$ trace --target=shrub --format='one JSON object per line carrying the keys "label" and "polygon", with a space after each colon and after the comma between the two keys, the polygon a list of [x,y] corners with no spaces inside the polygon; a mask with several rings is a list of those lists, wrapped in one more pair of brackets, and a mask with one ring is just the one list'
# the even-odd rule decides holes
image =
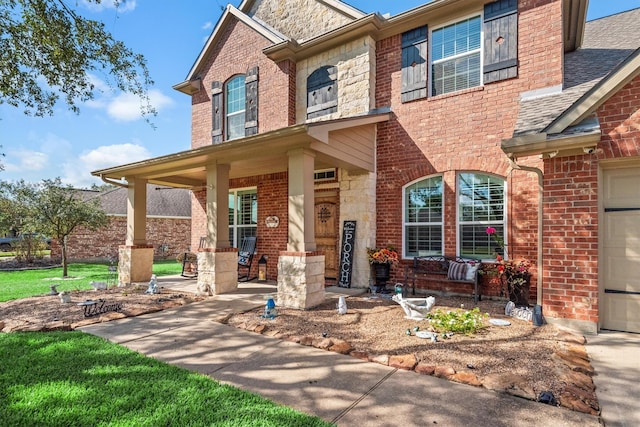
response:
{"label": "shrub", "polygon": [[450,310],[446,311],[439,309],[433,312],[428,313],[426,317],[429,321],[430,325],[438,332],[452,332],[457,333],[472,334],[487,326],[486,319],[488,318],[488,314],[480,312],[479,308],[477,307],[469,311],[462,309]]}

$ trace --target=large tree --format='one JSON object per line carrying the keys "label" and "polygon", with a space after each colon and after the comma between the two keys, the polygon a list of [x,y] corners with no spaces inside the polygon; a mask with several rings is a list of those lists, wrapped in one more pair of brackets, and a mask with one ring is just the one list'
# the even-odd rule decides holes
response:
{"label": "large tree", "polygon": [[[137,95],[141,98],[141,114],[147,118],[156,113],[149,101],[148,89],[153,83],[150,77],[145,58],[126,47],[124,43],[115,39],[101,22],[81,17],[78,11],[78,2],[61,0],[0,0],[0,102],[24,108],[25,114],[39,116],[52,115],[55,105],[62,97],[69,108],[75,112],[79,111],[78,104],[95,98],[97,89],[90,73],[100,73],[111,87]],[[117,6],[127,0],[104,0],[112,2]],[[85,0],[83,2],[100,4],[103,0]]]}
{"label": "large tree", "polygon": [[30,184],[21,180],[15,183],[2,183],[4,190],[3,197],[0,198],[5,203],[13,203],[12,212],[20,212],[21,231],[38,232],[57,240],[61,246],[62,252],[63,278],[68,275],[67,254],[68,244],[67,237],[80,226],[90,230],[96,230],[108,224],[108,218],[96,199],[85,199],[81,191],[62,184],[59,177],[54,180],[44,180],[39,184]]}

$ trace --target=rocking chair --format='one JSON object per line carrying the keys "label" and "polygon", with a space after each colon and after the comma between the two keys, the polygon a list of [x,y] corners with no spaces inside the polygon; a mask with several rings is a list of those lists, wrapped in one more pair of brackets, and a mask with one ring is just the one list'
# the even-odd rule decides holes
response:
{"label": "rocking chair", "polygon": [[[238,253],[238,281],[245,282],[257,278],[255,277],[250,277],[251,266],[254,254],[256,247],[256,237],[243,237],[242,245]],[[241,273],[241,270],[246,270],[246,273]]]}
{"label": "rocking chair", "polygon": [[[197,265],[197,254],[190,252],[185,252],[183,255],[181,276],[188,278],[197,278],[198,274]],[[200,237],[199,249],[203,249],[206,242],[206,237]]]}

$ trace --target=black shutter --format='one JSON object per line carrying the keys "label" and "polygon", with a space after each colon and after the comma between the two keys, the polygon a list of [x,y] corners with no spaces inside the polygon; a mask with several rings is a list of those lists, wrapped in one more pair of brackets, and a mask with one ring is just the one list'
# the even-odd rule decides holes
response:
{"label": "black shutter", "polygon": [[223,96],[222,83],[215,80],[212,84],[211,94],[212,104],[212,142],[214,145],[223,141],[223,108]]}
{"label": "black shutter", "polygon": [[402,81],[401,96],[401,101],[406,102],[421,98],[427,97],[427,69],[428,65],[427,54],[427,26],[422,26],[406,32],[402,34],[402,66],[401,77]]}
{"label": "black shutter", "polygon": [[337,66],[324,66],[315,70],[307,79],[307,118],[311,119],[336,112],[338,103]]}
{"label": "black shutter", "polygon": [[257,66],[250,69],[246,72],[245,83],[246,101],[245,108],[245,136],[256,135],[258,132],[258,68]]}
{"label": "black shutter", "polygon": [[518,77],[518,44],[517,40],[518,30],[518,0],[499,0],[492,3],[486,4],[484,8],[484,67],[483,71],[484,75],[483,81],[485,84],[511,78]]}

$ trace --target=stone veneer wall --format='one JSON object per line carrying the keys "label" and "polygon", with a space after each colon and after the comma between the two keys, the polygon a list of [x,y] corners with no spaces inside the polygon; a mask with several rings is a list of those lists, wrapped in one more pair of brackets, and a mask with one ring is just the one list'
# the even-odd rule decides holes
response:
{"label": "stone veneer wall", "polygon": [[325,281],[324,277],[325,265],[324,255],[313,253],[282,252],[278,260],[278,274],[277,287],[278,291],[277,300],[277,305],[283,307],[297,309],[307,309],[318,305],[325,301]]}
{"label": "stone veneer wall", "polygon": [[353,20],[338,11],[327,6],[316,0],[298,0],[294,1],[256,1],[248,15],[259,19],[283,34],[297,41],[307,40],[349,23]]}
{"label": "stone veneer wall", "polygon": [[[351,175],[346,171],[340,170],[340,225],[349,220],[356,220],[356,235],[353,260],[353,266],[351,286],[355,288],[365,288],[369,286],[370,273],[371,269],[368,260],[366,248],[375,247],[376,239],[376,178],[374,173],[367,173],[355,175]],[[340,230],[340,239],[342,239],[342,234]],[[340,241],[339,249],[342,242]]]}
{"label": "stone veneer wall", "polygon": [[309,121],[320,121],[352,116],[370,111],[374,107],[375,93],[375,54],[376,42],[370,37],[366,36],[336,48],[310,58],[302,60],[297,63],[297,88],[296,111],[297,123],[302,123],[306,121],[307,99],[307,78],[318,68],[326,65],[337,66],[338,72],[338,111]]}

